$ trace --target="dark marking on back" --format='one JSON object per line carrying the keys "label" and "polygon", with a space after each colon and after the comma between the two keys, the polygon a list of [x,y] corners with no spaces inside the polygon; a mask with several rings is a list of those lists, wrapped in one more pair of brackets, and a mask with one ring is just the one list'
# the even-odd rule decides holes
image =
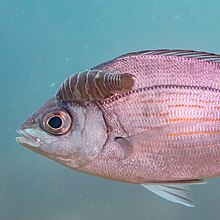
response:
{"label": "dark marking on back", "polygon": [[109,97],[115,94],[121,94],[130,90],[132,90],[134,83],[134,77],[132,74],[124,73],[123,74],[102,70],[89,70],[82,73],[78,73],[71,76],[62,83],[59,89],[56,94],[56,98],[63,100],[76,101],[86,102],[91,101],[100,101]]}

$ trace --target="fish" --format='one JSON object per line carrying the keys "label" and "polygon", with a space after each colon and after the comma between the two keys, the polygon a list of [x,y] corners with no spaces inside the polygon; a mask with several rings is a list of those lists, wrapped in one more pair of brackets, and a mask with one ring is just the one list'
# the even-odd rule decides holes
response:
{"label": "fish", "polygon": [[190,187],[194,185],[206,184],[207,179],[220,176],[220,55],[211,53],[188,50],[174,50],[162,49],[128,53],[120,56],[91,68],[81,73],[73,74],[62,83],[55,95],[47,101],[31,115],[27,119],[18,130],[19,136],[15,141],[31,150],[74,170],[111,180],[140,185],[158,195],[170,201],[190,207],[194,206],[193,196]]}

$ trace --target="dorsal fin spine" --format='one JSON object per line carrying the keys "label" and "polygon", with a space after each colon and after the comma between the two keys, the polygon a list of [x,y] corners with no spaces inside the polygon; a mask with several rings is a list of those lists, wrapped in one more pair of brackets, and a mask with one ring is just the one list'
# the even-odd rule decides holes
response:
{"label": "dorsal fin spine", "polygon": [[215,54],[213,53],[209,53],[200,51],[186,50],[175,50],[161,49],[159,50],[149,50],[137,52],[133,52],[125,54],[115,58],[114,60],[121,59],[126,57],[135,56],[139,56],[143,55],[150,56],[172,56],[181,57],[185,58],[202,60],[211,62],[216,63],[220,63],[220,55]]}

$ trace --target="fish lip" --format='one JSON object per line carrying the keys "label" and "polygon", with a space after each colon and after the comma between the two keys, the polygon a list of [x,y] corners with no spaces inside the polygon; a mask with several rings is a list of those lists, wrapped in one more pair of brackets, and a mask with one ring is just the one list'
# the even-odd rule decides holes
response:
{"label": "fish lip", "polygon": [[34,137],[26,132],[26,129],[22,130],[24,129],[18,129],[16,132],[21,136],[16,137],[16,141],[20,144],[24,146],[29,148],[32,147],[39,147],[41,143],[40,139],[35,137]]}

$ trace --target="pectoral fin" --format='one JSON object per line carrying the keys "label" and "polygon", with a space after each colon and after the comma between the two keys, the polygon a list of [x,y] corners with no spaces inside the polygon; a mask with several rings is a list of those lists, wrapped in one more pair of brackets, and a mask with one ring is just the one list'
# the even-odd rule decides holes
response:
{"label": "pectoral fin", "polygon": [[156,194],[172,202],[178,203],[189,207],[194,207],[193,199],[191,191],[190,186],[185,184],[164,184],[160,185],[148,184],[140,184],[144,187]]}

